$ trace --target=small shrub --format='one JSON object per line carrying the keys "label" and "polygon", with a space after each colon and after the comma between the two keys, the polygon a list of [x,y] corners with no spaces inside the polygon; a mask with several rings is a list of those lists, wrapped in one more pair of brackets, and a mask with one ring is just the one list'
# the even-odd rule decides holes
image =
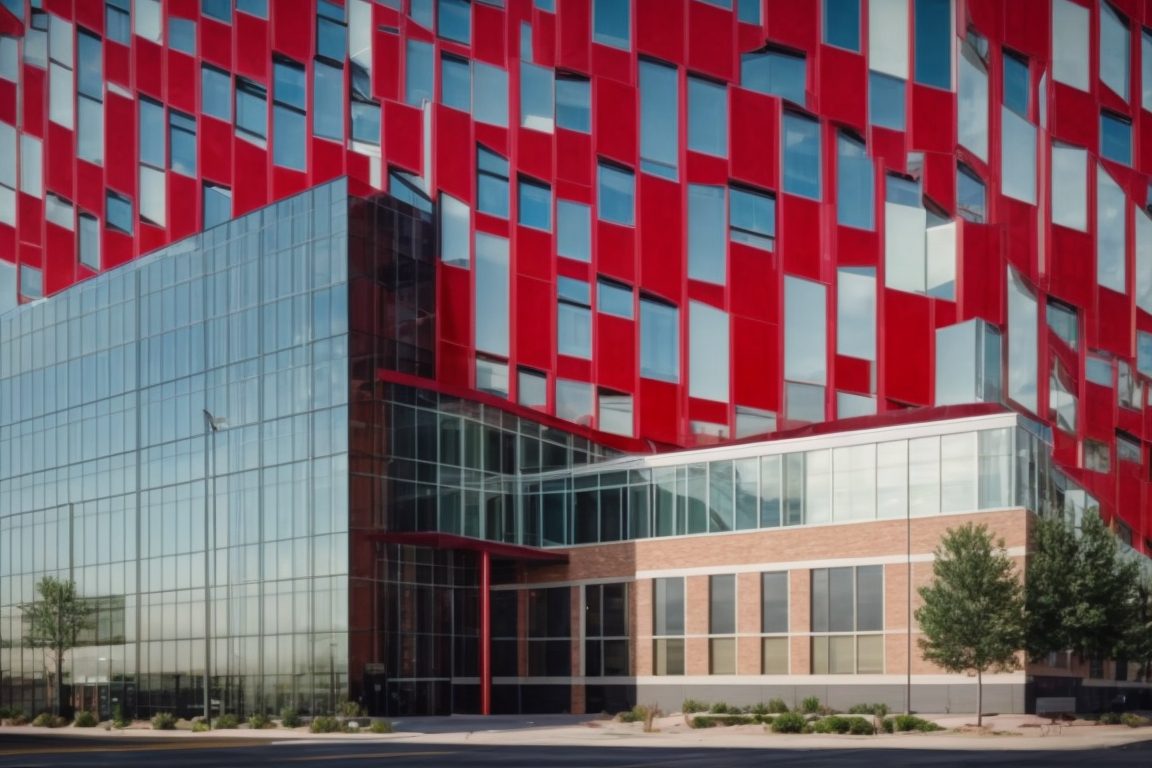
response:
{"label": "small shrub", "polygon": [[709,728],[715,727],[718,723],[716,718],[708,716],[694,716],[689,721],[689,726],[694,729]]}
{"label": "small shrub", "polygon": [[730,706],[721,701],[713,704],[708,708],[708,712],[712,714],[720,714],[718,715],[730,714],[734,715],[739,714],[743,714],[744,710],[736,706]]}
{"label": "small shrub", "polygon": [[237,729],[240,723],[238,716],[230,713],[225,713],[218,716],[211,724],[212,728],[217,730],[226,729]]}
{"label": "small shrub", "polygon": [[873,715],[883,717],[888,713],[888,708],[887,704],[881,703],[862,703],[851,706],[848,711],[848,714],[857,715]]}
{"label": "small shrub", "polygon": [[394,732],[391,722],[387,720],[377,720],[372,722],[369,730],[374,734],[389,734]]}
{"label": "small shrub", "polygon": [[130,725],[130,721],[125,717],[122,706],[123,705],[117,704],[113,711],[113,716],[112,723],[115,728],[122,729]]}
{"label": "small shrub", "polygon": [[95,727],[98,723],[98,718],[92,711],[81,711],[76,714],[73,725],[80,728],[86,728]]}
{"label": "small shrub", "polygon": [[1119,713],[1111,712],[1105,712],[1100,715],[1097,721],[1100,725],[1117,725],[1121,723],[1121,717]]}
{"label": "small shrub", "polygon": [[340,731],[340,724],[334,717],[326,716],[317,716],[312,719],[309,728],[312,733],[333,733]]}
{"label": "small shrub", "polygon": [[619,722],[626,723],[632,723],[641,722],[645,719],[647,712],[647,708],[641,705],[636,705],[630,710],[623,711],[617,714],[616,718]]}
{"label": "small shrub", "polygon": [[702,712],[706,712],[708,709],[708,704],[690,698],[684,700],[682,703],[682,712],[685,714],[690,714]]}
{"label": "small shrub", "polygon": [[68,723],[64,718],[57,717],[48,712],[43,712],[36,716],[30,724],[34,727],[56,728]]}
{"label": "small shrub", "polygon": [[4,720],[11,717],[11,710],[6,707],[0,707],[0,720]]}
{"label": "small shrub", "polygon": [[767,704],[768,713],[777,714],[789,713],[789,708],[782,698],[772,698]]}
{"label": "small shrub", "polygon": [[175,730],[177,719],[172,713],[166,712],[160,712],[153,716],[151,720],[152,729],[157,730]]}
{"label": "small shrub", "polygon": [[1150,723],[1149,719],[1133,713],[1124,713],[1121,717],[1121,722],[1125,725],[1131,728],[1136,728],[1146,726]]}
{"label": "small shrub", "polygon": [[929,732],[942,730],[942,727],[930,721],[911,715],[897,715],[892,719],[893,725],[893,730],[897,732],[908,732],[912,731]]}
{"label": "small shrub", "polygon": [[770,711],[767,705],[762,702],[759,702],[748,707],[746,710],[749,714],[760,716],[767,715]]}
{"label": "small shrub", "polygon": [[894,718],[883,718],[880,723],[881,729],[886,733],[891,735],[894,731]]}
{"label": "small shrub", "polygon": [[851,724],[849,719],[835,715],[833,715],[816,720],[811,729],[816,733],[831,734],[847,734]]}
{"label": "small shrub", "polygon": [[286,708],[281,711],[281,722],[284,727],[289,728],[294,728],[301,725],[301,719],[296,709],[292,708]]}
{"label": "small shrub", "polygon": [[807,720],[802,714],[787,712],[782,713],[775,717],[771,724],[772,732],[781,733],[803,733],[807,725]]}
{"label": "small shrub", "polygon": [[211,730],[209,724],[202,720],[197,720],[192,723],[191,731],[194,733],[208,732]]}
{"label": "small shrub", "polygon": [[360,717],[362,713],[361,707],[357,702],[351,701],[345,701],[340,703],[338,710],[338,714],[343,717],[350,718]]}
{"label": "small shrub", "polygon": [[848,719],[850,722],[849,733],[853,735],[873,735],[877,732],[874,725],[866,719],[862,717],[853,717]]}
{"label": "small shrub", "polygon": [[249,716],[248,721],[249,727],[253,729],[264,729],[274,727],[274,724],[269,716],[263,713],[255,713]]}
{"label": "small shrub", "polygon": [[800,711],[807,714],[814,714],[819,712],[821,707],[819,698],[814,696],[802,699]]}
{"label": "small shrub", "polygon": [[9,723],[14,726],[22,726],[28,724],[28,718],[21,709],[17,708],[10,711]]}

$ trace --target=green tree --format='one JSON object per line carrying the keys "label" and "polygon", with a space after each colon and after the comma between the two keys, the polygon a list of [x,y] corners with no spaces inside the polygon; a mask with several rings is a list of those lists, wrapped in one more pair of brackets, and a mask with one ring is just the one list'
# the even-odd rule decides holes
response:
{"label": "green tree", "polygon": [[93,625],[90,605],[78,595],[73,581],[47,576],[40,580],[35,587],[40,598],[34,602],[22,604],[21,609],[25,624],[25,646],[46,649],[46,664],[48,654],[54,659],[55,681],[54,712],[59,715],[61,702],[63,657],[66,652],[76,646],[79,634]]}
{"label": "green tree", "polygon": [[1011,671],[1019,667],[1018,651],[1023,648],[1023,591],[1013,562],[1007,554],[1002,540],[995,541],[986,526],[969,524],[948,531],[936,548],[933,568],[934,582],[918,590],[924,604],[914,613],[922,633],[919,643],[924,658],[952,672],[974,672],[977,677],[977,724],[982,726],[982,696],[983,674],[988,671]]}
{"label": "green tree", "polygon": [[1132,592],[1133,603],[1130,608],[1129,619],[1123,639],[1123,651],[1122,655],[1139,666],[1139,678],[1145,682],[1152,682],[1152,578],[1146,574],[1137,583]]}

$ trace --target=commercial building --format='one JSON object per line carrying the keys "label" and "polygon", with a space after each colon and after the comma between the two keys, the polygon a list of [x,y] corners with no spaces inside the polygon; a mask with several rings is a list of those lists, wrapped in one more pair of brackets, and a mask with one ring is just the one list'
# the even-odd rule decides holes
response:
{"label": "commercial building", "polygon": [[[911,615],[941,533],[970,519],[990,524],[1023,566],[1034,516],[1100,514],[1135,553],[1151,554],[1152,235],[1143,115],[1152,105],[1152,19],[1143,3],[1064,0],[352,0],[1,1],[0,38],[0,706],[45,706],[44,652],[26,645],[20,609],[46,574],[73,578],[99,620],[65,664],[73,702],[138,712],[330,711],[349,698],[380,714],[611,710],[649,700],[674,709],[684,697],[742,702],[816,695],[835,706],[879,700],[924,711],[971,707],[975,685],[920,660]],[[991,707],[1021,712],[1039,692],[1077,695],[1088,705],[1149,691],[1122,662],[1085,667],[1057,658],[988,680]]]}

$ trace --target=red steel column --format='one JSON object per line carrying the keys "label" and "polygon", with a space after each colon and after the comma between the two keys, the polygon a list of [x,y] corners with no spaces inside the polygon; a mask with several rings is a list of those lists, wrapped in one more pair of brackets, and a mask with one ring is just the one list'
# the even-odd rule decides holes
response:
{"label": "red steel column", "polygon": [[480,583],[479,588],[480,596],[480,669],[481,699],[480,704],[482,715],[491,715],[491,632],[490,609],[490,553],[484,549],[480,554]]}

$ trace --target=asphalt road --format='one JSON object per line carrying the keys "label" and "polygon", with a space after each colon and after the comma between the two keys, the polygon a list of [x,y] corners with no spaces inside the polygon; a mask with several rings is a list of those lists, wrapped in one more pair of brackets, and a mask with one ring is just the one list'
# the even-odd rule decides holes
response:
{"label": "asphalt road", "polygon": [[1040,768],[1082,767],[1088,763],[1094,768],[1128,767],[1148,768],[1152,763],[1152,741],[1123,748],[1087,751],[971,751],[887,749],[797,750],[654,747],[645,748],[613,747],[483,746],[421,744],[336,742],[314,743],[279,743],[231,739],[204,739],[110,745],[106,740],[53,739],[40,737],[0,735],[0,768],[42,768],[160,766],[167,768],[250,768],[270,766],[309,768],[317,766],[380,766],[384,768],[542,768],[705,768],[759,766],[791,768],[936,766],[1020,766]]}

